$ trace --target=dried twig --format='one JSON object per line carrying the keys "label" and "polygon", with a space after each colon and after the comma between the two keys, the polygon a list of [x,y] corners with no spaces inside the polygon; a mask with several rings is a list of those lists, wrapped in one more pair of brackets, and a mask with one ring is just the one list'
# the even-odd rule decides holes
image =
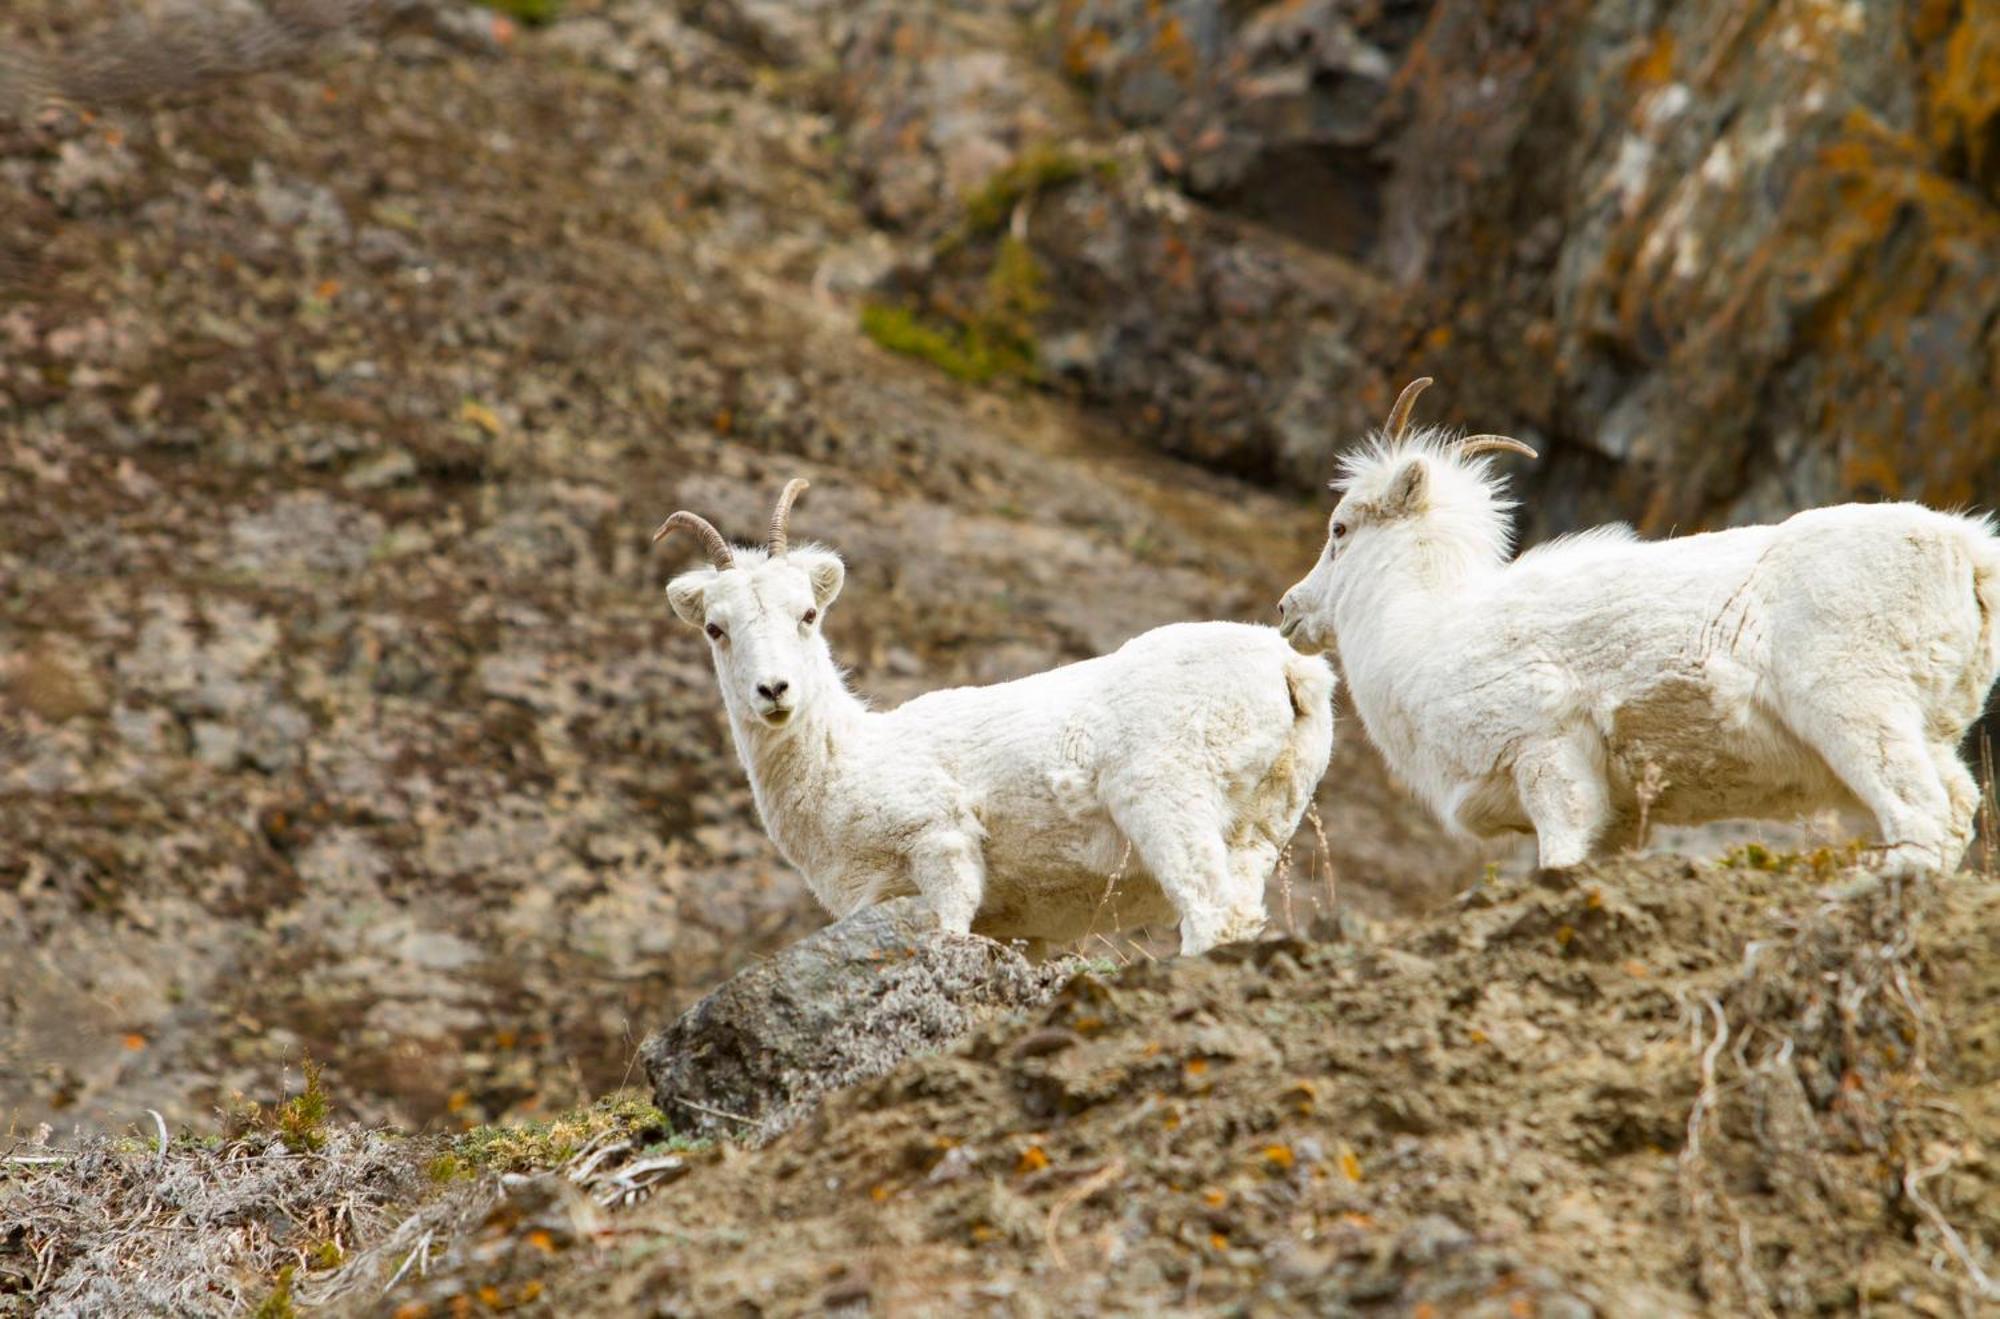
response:
{"label": "dried twig", "polygon": [[1336,873],[1330,849],[1315,802],[1308,805],[1306,817],[1314,832],[1317,842],[1316,863],[1323,857],[1326,868],[1325,881],[1329,917],[1337,920],[1339,911]]}
{"label": "dried twig", "polygon": [[1981,1298],[1988,1301],[2000,1301],[2000,1285],[1981,1268],[1961,1236],[1944,1215],[1920,1190],[1923,1183],[1949,1170],[1957,1161],[1955,1154],[1948,1153],[1937,1162],[1923,1169],[1907,1169],[1902,1184],[1905,1195],[1926,1216],[1951,1253],[1965,1270]]}
{"label": "dried twig", "polygon": [[[1106,905],[1112,897],[1117,885],[1126,873],[1132,855],[1133,847],[1131,841],[1127,839],[1118,865],[1108,877],[1105,887],[1094,909],[1086,930],[1087,935],[1096,934],[1096,924]],[[1113,917],[1116,922],[1116,912],[1114,908]]]}
{"label": "dried twig", "polygon": [[755,1126],[754,1121],[746,1117],[717,1108],[699,1103],[680,1096],[672,1096],[673,1101],[691,1110],[742,1124],[746,1126]]}
{"label": "dried twig", "polygon": [[1647,759],[1635,787],[1635,793],[1639,810],[1639,818],[1632,849],[1635,853],[1644,851],[1649,839],[1651,811],[1669,785],[1657,763]]}
{"label": "dried twig", "polygon": [[402,1264],[383,1287],[382,1294],[387,1295],[400,1282],[420,1256],[425,1259],[425,1267],[419,1275],[427,1274],[427,1255],[433,1236],[433,1231],[427,1230],[405,1258]]}
{"label": "dried twig", "polygon": [[1058,1241],[1058,1227],[1063,1214],[1071,1207],[1084,1201],[1109,1185],[1124,1173],[1126,1165],[1122,1158],[1114,1158],[1111,1162],[1063,1195],[1051,1208],[1045,1227],[1045,1241],[1047,1248],[1059,1271],[1067,1271],[1069,1266]]}
{"label": "dried twig", "polygon": [[169,1136],[167,1126],[164,1118],[157,1110],[149,1109],[145,1111],[153,1118],[156,1125],[159,1140],[157,1152],[156,1166],[163,1164],[167,1153],[169,1142]]}

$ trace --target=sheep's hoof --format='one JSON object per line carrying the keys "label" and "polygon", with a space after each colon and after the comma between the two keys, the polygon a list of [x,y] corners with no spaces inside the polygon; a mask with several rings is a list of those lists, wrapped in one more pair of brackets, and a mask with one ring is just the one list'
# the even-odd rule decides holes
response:
{"label": "sheep's hoof", "polygon": [[1911,843],[1890,845],[1873,868],[1881,879],[1907,881],[1933,878],[1943,873],[1938,849]]}
{"label": "sheep's hoof", "polygon": [[1580,866],[1538,866],[1532,873],[1531,879],[1538,886],[1560,892],[1574,890],[1580,882]]}

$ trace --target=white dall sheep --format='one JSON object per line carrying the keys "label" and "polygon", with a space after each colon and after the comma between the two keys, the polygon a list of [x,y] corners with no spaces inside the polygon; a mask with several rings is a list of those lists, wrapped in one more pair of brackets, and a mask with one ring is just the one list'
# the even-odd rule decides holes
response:
{"label": "white dall sheep", "polygon": [[1971,837],[1978,793],[1957,749],[2000,674],[2000,539],[1991,520],[1949,515],[1911,504],[1844,505],[1801,512],[1784,522],[1646,542],[1621,525],[1559,539],[1512,558],[1509,503],[1481,453],[1530,448],[1499,436],[1454,440],[1434,429],[1405,434],[1410,406],[1427,379],[1407,387],[1373,444],[1344,458],[1327,543],[1315,568],[1282,599],[1282,631],[1304,650],[1334,648],[1366,729],[1393,769],[1447,825],[1477,836],[1532,829],[1544,867],[1563,868],[1634,841],[1643,816],[1662,823],[1789,817],[1825,809],[1866,810],[1878,826],[1888,873],[1907,875],[1956,867]]}
{"label": "white dall sheep", "polygon": [[842,559],[825,547],[787,545],[788,509],[807,483],[794,479],[779,499],[765,548],[733,547],[703,518],[677,511],[654,537],[682,528],[700,536],[713,563],[675,578],[666,590],[675,614],[707,635],[730,724],[767,833],[836,917],[895,896],[922,894],[947,930],[1055,943],[1134,925],[1178,922],[1184,953],[1255,935],[1264,924],[1263,885],[1310,801],[1332,751],[1334,674],[1325,660],[1298,654],[1271,628],[1219,622],[1179,624],[1144,633],[1113,653],[1007,683],[930,692],[887,712],[872,711],[847,689],[821,630],[845,577]]}

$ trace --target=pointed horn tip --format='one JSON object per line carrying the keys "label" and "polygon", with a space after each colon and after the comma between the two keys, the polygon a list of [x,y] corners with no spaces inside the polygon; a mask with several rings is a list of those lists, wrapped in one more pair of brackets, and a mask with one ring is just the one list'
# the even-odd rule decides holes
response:
{"label": "pointed horn tip", "polygon": [[1391,409],[1384,427],[1384,432],[1391,440],[1400,438],[1406,430],[1417,399],[1433,382],[1433,377],[1425,376],[1411,380],[1399,393]]}
{"label": "pointed horn tip", "polygon": [[676,530],[689,532],[701,542],[712,563],[719,568],[734,567],[734,552],[726,538],[702,517],[686,510],[676,512],[663,522],[653,535],[652,543],[656,544]]}
{"label": "pointed horn tip", "polygon": [[685,510],[681,510],[672,514],[659,525],[652,537],[652,543],[657,544],[677,530],[683,530],[699,536],[699,532],[694,524],[698,520],[697,516]]}
{"label": "pointed horn tip", "polygon": [[1465,458],[1487,452],[1509,452],[1518,454],[1533,460],[1539,460],[1538,451],[1526,444],[1511,437],[1492,434],[1483,434],[1465,438],[1459,445],[1459,454]]}
{"label": "pointed horn tip", "polygon": [[810,482],[804,477],[794,477],[786,483],[774,507],[767,544],[767,548],[774,556],[783,554],[788,550],[789,538],[788,524],[792,508],[798,497],[810,489]]}

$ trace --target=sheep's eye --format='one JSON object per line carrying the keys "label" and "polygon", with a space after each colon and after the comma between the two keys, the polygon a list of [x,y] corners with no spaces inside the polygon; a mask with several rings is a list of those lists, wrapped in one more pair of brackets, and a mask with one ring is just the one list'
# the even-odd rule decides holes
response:
{"label": "sheep's eye", "polygon": [[718,625],[713,623],[708,623],[705,629],[706,633],[712,640],[719,641],[723,640],[725,636],[724,629]]}
{"label": "sheep's eye", "polygon": [[811,625],[818,619],[818,612],[816,608],[808,608],[802,616],[801,622],[806,625]]}
{"label": "sheep's eye", "polygon": [[1348,526],[1343,522],[1334,522],[1331,527],[1331,535],[1336,540],[1344,538],[1348,533]]}

